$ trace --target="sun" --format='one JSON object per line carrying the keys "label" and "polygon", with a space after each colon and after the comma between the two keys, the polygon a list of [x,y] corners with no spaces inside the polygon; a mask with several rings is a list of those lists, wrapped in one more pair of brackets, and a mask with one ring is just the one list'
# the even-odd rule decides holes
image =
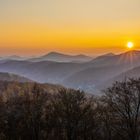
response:
{"label": "sun", "polygon": [[127,44],[127,48],[130,49],[132,49],[134,46],[133,42],[128,42]]}

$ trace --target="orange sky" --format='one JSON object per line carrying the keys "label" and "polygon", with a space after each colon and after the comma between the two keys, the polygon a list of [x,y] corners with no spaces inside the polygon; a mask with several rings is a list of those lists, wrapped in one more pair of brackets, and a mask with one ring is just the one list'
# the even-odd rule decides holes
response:
{"label": "orange sky", "polygon": [[140,0],[120,0],[113,2],[110,0],[70,0],[72,1],[62,0],[39,0],[41,1],[33,0],[23,0],[25,1],[17,0],[7,0],[3,1],[0,1],[0,20],[1,18],[0,27],[0,55],[10,55],[14,54],[23,55],[37,55],[44,54],[51,51],[57,51],[72,54],[82,53],[92,55],[96,55],[108,52],[112,52],[117,53],[126,50],[126,43],[129,41],[133,41],[135,45],[135,49],[139,49],[140,43],[140,10],[139,8],[140,4]]}

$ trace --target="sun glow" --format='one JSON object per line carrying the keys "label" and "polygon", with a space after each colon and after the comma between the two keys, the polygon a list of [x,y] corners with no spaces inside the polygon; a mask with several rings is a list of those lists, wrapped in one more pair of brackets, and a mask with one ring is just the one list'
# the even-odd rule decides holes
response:
{"label": "sun glow", "polygon": [[133,42],[128,42],[127,44],[127,48],[130,49],[132,49],[134,46]]}

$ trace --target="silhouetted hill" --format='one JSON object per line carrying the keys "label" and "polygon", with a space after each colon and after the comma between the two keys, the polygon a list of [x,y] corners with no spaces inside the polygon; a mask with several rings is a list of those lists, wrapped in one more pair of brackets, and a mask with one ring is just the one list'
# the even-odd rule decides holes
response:
{"label": "silhouetted hill", "polygon": [[115,56],[115,54],[111,53],[106,53],[108,54],[101,55],[95,58],[94,60],[103,59],[109,57]]}
{"label": "silhouetted hill", "polygon": [[56,52],[51,52],[47,54],[39,57],[37,58],[33,58],[29,60],[34,62],[43,61],[49,61],[64,62],[70,62],[74,61],[79,62],[84,62],[92,60],[94,58],[84,55],[68,55]]}
{"label": "silhouetted hill", "polygon": [[96,89],[96,85],[101,84],[99,83],[103,83],[102,82],[114,77],[115,76],[116,76],[121,73],[120,72],[124,71],[123,67],[121,66],[106,66],[102,67],[94,67],[88,68],[79,72],[75,73],[66,79],[65,78],[64,84],[67,86],[74,88],[79,88],[83,90],[85,89],[88,90],[94,90]]}
{"label": "silhouetted hill", "polygon": [[26,57],[22,57],[17,55],[12,55],[10,56],[0,57],[0,60],[26,60],[27,58]]}
{"label": "silhouetted hill", "polygon": [[0,72],[0,81],[12,81],[25,82],[31,82],[33,81],[29,79],[21,76],[9,73]]}
{"label": "silhouetted hill", "polygon": [[140,60],[139,62],[140,56],[140,51],[133,50],[131,51],[127,51],[129,52],[122,53],[118,55],[109,56],[105,56],[101,57],[101,56],[96,58],[89,62],[91,63],[95,66],[99,66],[97,67],[101,66],[116,65],[129,65],[129,66],[131,65],[136,66],[140,64]]}
{"label": "silhouetted hill", "polygon": [[9,72],[24,76],[39,82],[44,82],[55,83],[62,83],[65,78],[77,72],[86,68],[87,68],[87,65],[82,63],[62,63],[47,61],[36,62],[22,61],[12,61],[12,60],[1,64],[0,67],[0,71],[3,72]]}
{"label": "silhouetted hill", "polygon": [[117,55],[110,55],[112,56],[105,55],[95,58],[94,60],[87,64],[90,64],[90,67],[87,68],[76,73],[75,73],[66,79],[65,78],[64,84],[65,84],[72,87],[78,87],[83,89],[87,87],[91,89],[97,87],[95,86],[101,83],[122,73],[128,70],[138,66],[140,65],[140,52],[138,51],[130,51],[128,52]]}
{"label": "silhouetted hill", "polygon": [[59,85],[49,84],[47,83],[43,84],[32,82],[27,81],[23,82],[19,81],[10,81],[4,80],[4,81],[0,79],[0,94],[4,93],[4,94],[8,92],[9,93],[11,94],[9,95],[15,94],[19,95],[18,94],[22,95],[20,94],[25,93],[26,95],[27,91],[29,95],[32,91],[33,93],[35,92],[39,94],[38,90],[39,90],[43,93],[49,94],[47,93],[56,94],[61,90],[66,88],[62,87],[64,86]]}
{"label": "silhouetted hill", "polygon": [[133,68],[124,72],[123,72],[120,74],[108,80],[103,82],[104,83],[100,83],[97,87],[97,88],[102,89],[104,89],[110,86],[116,81],[122,81],[126,80],[130,78],[136,78],[136,79],[140,77],[140,67],[135,67],[137,68]]}

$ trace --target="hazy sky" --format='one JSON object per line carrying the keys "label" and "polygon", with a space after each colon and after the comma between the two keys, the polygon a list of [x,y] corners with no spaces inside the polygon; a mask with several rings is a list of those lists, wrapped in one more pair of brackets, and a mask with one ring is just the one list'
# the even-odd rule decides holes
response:
{"label": "hazy sky", "polygon": [[13,54],[30,55],[37,55],[45,53],[49,51],[58,51],[68,53],[83,53],[92,55],[101,53],[112,52],[117,52],[124,51],[127,41],[133,41],[137,49],[139,49],[140,43],[140,0],[0,0],[0,54],[3,55]]}

